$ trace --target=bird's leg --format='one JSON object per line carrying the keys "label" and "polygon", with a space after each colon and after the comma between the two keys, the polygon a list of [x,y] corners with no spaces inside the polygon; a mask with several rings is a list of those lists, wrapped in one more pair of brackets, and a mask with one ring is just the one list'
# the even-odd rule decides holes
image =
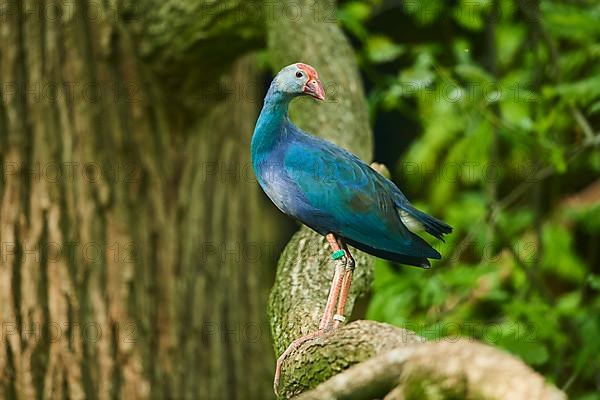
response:
{"label": "bird's leg", "polygon": [[307,335],[301,337],[293,341],[277,360],[273,387],[275,394],[278,395],[278,389],[282,366],[285,359],[292,351],[306,341],[319,336],[324,333],[329,326],[333,317],[340,292],[342,288],[345,275],[344,272],[348,258],[344,255],[349,253],[345,252],[343,257],[335,256],[342,250],[341,245],[333,234],[329,233],[326,238],[334,253],[334,259],[336,262],[336,266],[323,316],[320,322],[318,330]]}
{"label": "bird's leg", "polygon": [[[343,257],[334,261],[336,261],[335,273],[331,285],[324,313],[319,326],[319,330],[323,330],[328,328],[334,315],[335,307],[338,301],[339,294],[343,284],[345,266],[347,261],[346,257]],[[330,233],[325,236],[335,254],[341,250],[341,246],[334,235]]]}
{"label": "bird's leg", "polygon": [[344,315],[346,302],[351,284],[354,270],[355,266],[355,261],[350,253],[346,243],[342,241],[342,246],[347,258],[347,263],[346,261],[341,291],[339,296],[339,300],[336,313],[334,317],[334,328],[338,327],[340,323],[345,321],[345,317]]}
{"label": "bird's leg", "polygon": [[301,337],[293,341],[288,347],[279,357],[276,362],[276,367],[273,385],[273,389],[276,396],[279,396],[278,392],[278,388],[280,379],[282,366],[285,359],[291,352],[302,344],[306,341],[319,336],[325,331],[320,329],[307,335]]}

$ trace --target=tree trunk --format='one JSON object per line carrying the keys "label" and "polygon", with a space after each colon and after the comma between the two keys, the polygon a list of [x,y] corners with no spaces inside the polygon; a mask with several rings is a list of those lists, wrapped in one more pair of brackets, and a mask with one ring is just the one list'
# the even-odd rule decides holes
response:
{"label": "tree trunk", "polygon": [[[2,175],[0,186],[0,321],[2,325],[0,345],[0,397],[8,399],[265,398],[271,397],[272,355],[265,312],[267,292],[279,247],[281,219],[263,199],[249,167],[249,142],[259,105],[257,75],[250,58],[239,59],[240,54],[257,47],[261,40],[261,21],[228,23],[229,13],[219,10],[203,15],[198,8],[214,2],[112,2],[15,0],[4,5],[0,34],[1,73],[0,136]],[[247,35],[219,59],[212,57],[223,38],[236,37],[242,28]],[[228,1],[233,8],[240,2]]]}

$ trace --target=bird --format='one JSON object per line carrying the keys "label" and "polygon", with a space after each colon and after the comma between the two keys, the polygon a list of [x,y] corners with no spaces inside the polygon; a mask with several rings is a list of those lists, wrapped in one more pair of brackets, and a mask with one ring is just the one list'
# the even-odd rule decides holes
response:
{"label": "bird", "polygon": [[423,231],[443,241],[443,236],[452,232],[452,226],[415,208],[396,185],[358,157],[345,149],[302,130],[291,122],[288,113],[289,102],[300,96],[308,96],[320,101],[325,101],[325,91],[316,69],[310,65],[299,62],[284,67],[273,79],[267,93],[251,139],[252,166],[259,185],[279,210],[324,236],[332,250],[332,258],[337,264],[324,312],[317,331],[293,341],[277,360],[274,388],[276,394],[283,362],[287,355],[301,344],[344,322],[345,305],[356,263],[347,245],[377,257],[403,264],[426,268],[431,266],[429,259],[440,259],[441,255],[416,233]]}

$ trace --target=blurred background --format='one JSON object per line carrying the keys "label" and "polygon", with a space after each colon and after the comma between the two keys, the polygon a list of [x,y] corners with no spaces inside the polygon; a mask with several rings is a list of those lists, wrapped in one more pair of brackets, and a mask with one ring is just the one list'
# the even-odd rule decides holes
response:
{"label": "blurred background", "polygon": [[[281,66],[300,60],[314,65],[321,73],[330,101],[321,106],[302,100],[291,109],[292,120],[388,167],[393,180],[418,207],[448,222],[456,229],[446,242],[433,244],[444,256],[428,271],[377,261],[372,293],[357,304],[352,318],[368,318],[408,328],[432,340],[477,339],[513,353],[576,400],[600,400],[600,3],[596,1],[517,0],[443,1],[364,0],[360,1],[110,0],[13,0],[0,2],[0,317],[0,399],[67,398],[245,399],[270,398],[274,358],[266,312],[267,300],[279,254],[297,227],[266,200],[253,177],[248,144],[269,82]],[[350,139],[318,128],[349,111],[366,115],[364,136]],[[344,67],[358,70],[368,110],[344,103],[345,86],[335,76]],[[318,53],[331,46],[342,49],[338,54]]]}

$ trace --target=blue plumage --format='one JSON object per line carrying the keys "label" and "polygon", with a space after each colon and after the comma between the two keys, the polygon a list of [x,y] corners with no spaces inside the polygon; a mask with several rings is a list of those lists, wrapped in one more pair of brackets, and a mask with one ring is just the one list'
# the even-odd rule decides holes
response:
{"label": "blue plumage", "polygon": [[291,123],[287,113],[289,102],[298,95],[307,94],[323,99],[322,87],[306,89],[305,79],[300,79],[300,71],[311,73],[302,68],[302,64],[294,64],[283,69],[274,80],[267,95],[253,135],[251,147],[253,166],[260,186],[281,211],[293,217],[323,235],[331,232],[342,238],[351,245],[373,255],[405,264],[428,267],[428,258],[439,259],[441,255],[412,231],[421,228],[439,239],[452,230],[449,225],[414,208],[399,189],[391,182],[351,153],[331,143],[304,132]]}

